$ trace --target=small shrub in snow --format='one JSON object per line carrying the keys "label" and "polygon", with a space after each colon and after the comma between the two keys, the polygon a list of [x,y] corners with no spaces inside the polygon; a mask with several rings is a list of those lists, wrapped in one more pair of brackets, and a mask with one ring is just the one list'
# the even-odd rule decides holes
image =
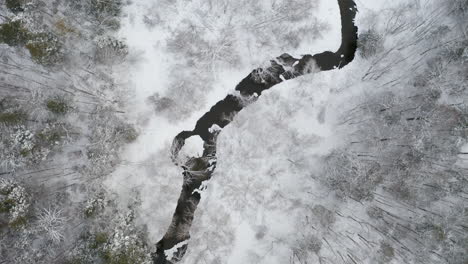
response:
{"label": "small shrub in snow", "polygon": [[4,43],[10,46],[25,45],[30,36],[30,32],[24,27],[23,22],[19,20],[14,20],[16,21],[10,21],[6,23],[2,24],[0,24],[0,43]]}
{"label": "small shrub in snow", "polygon": [[76,33],[76,29],[67,23],[65,19],[60,19],[54,24],[55,26],[55,27],[58,31],[60,35],[65,35],[69,33]]}
{"label": "small shrub in snow", "polygon": [[381,35],[372,30],[367,30],[359,35],[358,42],[359,51],[360,55],[364,58],[369,58],[373,56],[381,50],[383,49],[383,39]]}
{"label": "small shrub in snow", "polygon": [[88,0],[90,7],[90,12],[96,16],[97,17],[105,15],[112,16],[117,16],[120,14],[122,5],[122,1],[118,0]]}
{"label": "small shrub in snow", "polygon": [[104,195],[101,194],[94,198],[87,201],[85,208],[84,213],[86,217],[91,217],[95,215],[104,209],[105,204]]}
{"label": "small shrub in snow", "polygon": [[29,52],[32,59],[36,62],[47,66],[52,65],[61,61],[63,57],[61,50],[61,45],[57,38],[53,34],[44,32],[36,33],[32,33],[26,28],[21,20],[14,20],[0,25],[0,43],[4,43],[10,46],[24,46]]}
{"label": "small shrub in snow", "polygon": [[46,108],[51,112],[59,115],[63,115],[67,113],[69,111],[69,107],[67,103],[61,98],[54,98],[46,101]]}
{"label": "small shrub in snow", "polygon": [[18,227],[26,223],[27,216],[28,210],[30,206],[29,199],[25,189],[17,183],[12,180],[4,179],[0,179],[0,213],[6,213],[8,216],[8,222],[11,227]]}
{"label": "small shrub in snow", "polygon": [[96,50],[95,57],[97,61],[101,63],[105,63],[120,62],[126,57],[128,53],[128,49],[127,45],[123,42],[117,39],[108,36],[106,37],[99,37],[96,41]]}
{"label": "small shrub in snow", "polygon": [[7,8],[14,13],[20,12],[24,11],[24,0],[6,0],[5,3]]}
{"label": "small shrub in snow", "polygon": [[334,212],[331,211],[322,205],[315,205],[312,209],[312,211],[314,215],[318,220],[321,226],[325,227],[329,227],[334,224],[335,220],[336,221]]}
{"label": "small shrub in snow", "polygon": [[104,232],[100,232],[96,234],[95,235],[95,241],[94,247],[96,247],[96,248],[105,243],[108,241],[108,234]]}
{"label": "small shrub in snow", "polygon": [[19,152],[22,156],[26,156],[30,154],[31,150],[33,149],[35,145],[34,140],[34,134],[29,130],[28,130],[23,126],[21,126],[12,136],[13,140],[13,144],[19,148]]}
{"label": "small shrub in snow", "polygon": [[116,128],[117,133],[119,137],[121,137],[124,142],[126,143],[130,143],[134,141],[135,141],[138,136],[138,133],[134,127],[129,124],[122,124]]}
{"label": "small shrub in snow", "polygon": [[106,108],[100,108],[98,114],[93,116],[92,124],[89,138],[91,143],[87,147],[87,151],[86,153],[89,160],[94,166],[87,168],[91,170],[87,172],[95,175],[99,174],[101,175],[105,172],[114,169],[113,165],[119,160],[119,150],[127,143],[131,142],[136,139],[137,135],[136,131],[131,124],[125,123],[114,115],[113,112],[109,112],[110,109]]}
{"label": "small shrub in snow", "polygon": [[395,256],[395,251],[393,247],[388,243],[380,241],[380,248],[378,251],[378,252],[380,256],[380,261],[383,263],[389,263]]}
{"label": "small shrub in snow", "polygon": [[468,0],[453,0],[449,1],[451,2],[453,10],[457,15],[463,16],[467,16],[468,14]]}
{"label": "small shrub in snow", "polygon": [[37,136],[38,136],[41,145],[45,147],[48,147],[60,144],[60,142],[61,142],[67,138],[67,135],[65,127],[63,127],[63,124],[55,123],[53,124],[47,124],[45,128],[40,131]]}
{"label": "small shrub in snow", "polygon": [[93,231],[85,233],[82,237],[83,240],[79,248],[77,248],[70,254],[68,263],[93,263],[116,264],[148,264],[152,263],[149,249],[147,248],[144,235],[140,230],[135,227],[133,211],[128,212],[125,216],[114,211],[110,219],[102,226]]}
{"label": "small shrub in snow", "polygon": [[27,48],[33,60],[38,63],[48,66],[55,64],[61,61],[64,55],[61,52],[61,45],[57,38],[53,35],[49,33],[38,33],[34,34],[26,44],[26,48]]}
{"label": "small shrub in snow", "polygon": [[66,219],[62,214],[62,210],[54,208],[55,209],[48,208],[44,208],[41,212],[38,217],[38,226],[47,236],[50,239],[55,243],[60,242],[64,237],[63,232],[64,226],[66,223]]}
{"label": "small shrub in snow", "polygon": [[20,166],[32,161],[34,149],[36,148],[36,144],[34,134],[30,130],[23,126],[19,126],[13,129],[8,136],[3,138],[3,140],[1,143],[2,147],[0,150],[0,154],[2,158],[0,161],[0,166],[6,169],[13,170]]}
{"label": "small shrub in snow", "polygon": [[27,116],[24,112],[17,110],[18,111],[8,112],[1,112],[0,115],[0,124],[11,126],[12,125],[16,125],[23,122],[27,117]]}
{"label": "small shrub in snow", "polygon": [[121,0],[87,0],[87,6],[89,14],[95,19],[99,26],[99,29],[110,30],[115,30],[119,28],[120,24],[118,17],[121,14],[122,6],[123,5]]}
{"label": "small shrub in snow", "polygon": [[131,263],[146,264],[152,263],[150,254],[141,236],[135,228],[133,223],[134,217],[133,212],[129,212],[126,216],[120,218],[114,233],[110,237],[103,250],[104,254],[103,257],[104,263],[109,264]]}
{"label": "small shrub in snow", "polygon": [[371,161],[363,161],[356,156],[355,154],[343,152],[334,152],[325,159],[325,167],[326,175],[324,178],[325,184],[334,191],[338,197],[343,198],[348,197],[357,200],[372,200],[372,193],[381,182],[384,179],[380,173],[380,166],[377,162]]}

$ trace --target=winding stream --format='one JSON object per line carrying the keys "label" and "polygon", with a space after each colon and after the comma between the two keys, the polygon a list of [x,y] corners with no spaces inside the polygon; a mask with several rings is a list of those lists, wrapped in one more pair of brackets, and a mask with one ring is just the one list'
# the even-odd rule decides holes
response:
{"label": "winding stream", "polygon": [[[171,260],[167,260],[165,251],[173,248],[180,243],[186,241],[190,238],[189,232],[194,217],[194,213],[201,198],[199,190],[203,182],[210,179],[216,167],[216,143],[217,137],[224,127],[228,125],[236,114],[249,104],[255,101],[262,92],[284,81],[303,75],[321,71],[325,71],[342,68],[351,62],[354,58],[357,47],[357,28],[354,23],[357,10],[354,0],[338,0],[341,18],[341,45],[336,52],[327,51],[313,55],[305,55],[298,59],[285,53],[270,61],[270,67],[255,69],[236,86],[237,94],[230,94],[216,104],[198,120],[193,131],[181,131],[173,141],[171,152],[173,162],[184,169],[183,175],[184,179],[181,193],[170,225],[165,235],[156,245],[156,251],[153,255],[153,262],[157,264],[171,263],[181,260],[187,248],[186,243],[179,247]],[[193,136],[200,136],[204,143],[202,157],[194,157],[180,165],[178,154],[184,145],[185,140]]]}

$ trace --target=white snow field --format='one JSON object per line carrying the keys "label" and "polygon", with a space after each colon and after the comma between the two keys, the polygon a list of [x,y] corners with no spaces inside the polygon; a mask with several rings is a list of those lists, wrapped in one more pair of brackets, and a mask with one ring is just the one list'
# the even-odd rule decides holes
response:
{"label": "white snow field", "polygon": [[[443,1],[431,0],[388,1],[358,0],[357,24],[360,36],[358,52],[354,61],[342,70],[319,73],[284,82],[263,93],[258,101],[242,110],[222,132],[218,140],[218,165],[213,177],[208,182],[195,215],[187,251],[181,263],[467,263],[467,157],[466,153],[467,83],[467,16],[466,1],[456,0]],[[125,202],[137,189],[141,199],[141,207],[136,210],[138,223],[147,225],[150,240],[155,244],[163,235],[170,222],[182,184],[181,170],[171,163],[169,148],[173,138],[180,131],[193,128],[197,119],[226,94],[233,92],[236,84],[254,68],[285,52],[298,56],[338,48],[340,41],[340,18],[336,1],[315,0],[210,1],[159,1],[139,0],[127,6],[119,36],[126,39],[134,63],[126,75],[136,92],[133,111],[143,132],[124,154],[125,166],[120,166],[104,183]]]}

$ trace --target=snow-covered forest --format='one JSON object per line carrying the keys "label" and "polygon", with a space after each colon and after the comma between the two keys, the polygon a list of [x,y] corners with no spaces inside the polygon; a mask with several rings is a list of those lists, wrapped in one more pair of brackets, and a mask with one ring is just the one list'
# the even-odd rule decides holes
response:
{"label": "snow-covered forest", "polygon": [[[255,68],[269,68],[271,59],[287,53],[298,59],[303,55],[337,50],[341,43],[339,3],[349,0],[203,0],[48,0],[0,0],[0,264],[21,263],[105,264],[158,263],[155,257],[157,245],[170,226],[184,180],[182,167],[174,164],[171,145],[178,132],[192,129],[200,118],[228,94],[236,95],[235,86]],[[247,102],[236,116],[222,116],[229,123],[217,136],[217,164],[212,176],[196,190],[201,197],[189,228],[190,238],[165,252],[168,263],[321,263],[434,263],[467,264],[468,258],[468,0],[356,0],[357,50],[353,61],[341,69],[312,73],[279,83]],[[197,136],[187,139],[176,162],[188,164],[203,154],[203,141]]]}

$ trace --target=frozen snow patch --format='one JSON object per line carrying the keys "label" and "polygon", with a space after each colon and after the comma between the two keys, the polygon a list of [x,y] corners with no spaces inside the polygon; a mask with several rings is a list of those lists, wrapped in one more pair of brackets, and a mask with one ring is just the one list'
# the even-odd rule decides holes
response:
{"label": "frozen snow patch", "polygon": [[216,124],[214,124],[208,129],[210,133],[217,132],[217,131],[221,131],[223,129]]}
{"label": "frozen snow patch", "polygon": [[200,187],[192,191],[192,194],[197,193],[201,194],[200,195],[206,190],[208,185],[207,186],[207,181],[203,181],[200,186]]}
{"label": "frozen snow patch", "polygon": [[177,253],[178,249],[182,248],[183,246],[188,244],[188,240],[186,240],[181,242],[180,242],[170,249],[164,251],[164,252],[168,258],[168,259],[172,259],[176,253]]}
{"label": "frozen snow patch", "polygon": [[202,155],[203,151],[203,140],[198,136],[194,136],[187,139],[186,140],[184,146],[181,151],[180,150],[179,156],[184,157],[198,157]]}

